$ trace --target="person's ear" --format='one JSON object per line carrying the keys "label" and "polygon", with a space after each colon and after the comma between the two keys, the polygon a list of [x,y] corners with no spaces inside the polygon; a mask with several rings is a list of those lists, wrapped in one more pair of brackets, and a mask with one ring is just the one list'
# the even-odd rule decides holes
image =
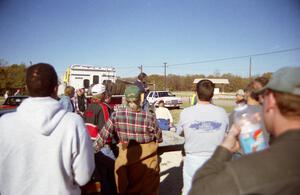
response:
{"label": "person's ear", "polygon": [[269,93],[268,95],[265,95],[263,105],[264,103],[264,110],[266,111],[270,111],[275,109],[276,107],[276,101],[275,97],[273,93]]}

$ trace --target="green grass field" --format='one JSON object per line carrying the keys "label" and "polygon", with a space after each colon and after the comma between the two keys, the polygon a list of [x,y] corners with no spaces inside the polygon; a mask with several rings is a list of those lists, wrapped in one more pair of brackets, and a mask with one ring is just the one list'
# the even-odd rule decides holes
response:
{"label": "green grass field", "polygon": [[4,97],[0,97],[0,104],[1,106],[4,102]]}
{"label": "green grass field", "polygon": [[[180,108],[181,109],[170,109],[170,111],[173,117],[174,123],[175,124],[177,124],[179,120],[180,112],[185,108],[189,106],[190,106],[189,102],[183,102],[183,103]],[[215,104],[217,105],[224,108],[227,113],[231,113],[233,111],[234,107],[234,106],[229,105],[227,106]]]}

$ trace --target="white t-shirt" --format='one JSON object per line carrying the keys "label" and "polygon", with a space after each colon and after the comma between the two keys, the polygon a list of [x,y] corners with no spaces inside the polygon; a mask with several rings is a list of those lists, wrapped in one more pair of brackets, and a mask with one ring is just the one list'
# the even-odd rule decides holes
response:
{"label": "white t-shirt", "polygon": [[171,124],[172,122],[173,124],[173,118],[170,112],[167,108],[163,107],[159,107],[155,110],[156,118],[159,119],[164,119],[168,120],[169,118]]}
{"label": "white t-shirt", "polygon": [[225,134],[228,130],[228,116],[224,109],[220,107],[210,104],[199,104],[186,108],[181,112],[180,117],[179,123],[177,129],[178,134],[184,133],[185,141],[184,147],[187,154],[200,155],[208,156],[212,154],[217,146],[220,144],[223,139]]}

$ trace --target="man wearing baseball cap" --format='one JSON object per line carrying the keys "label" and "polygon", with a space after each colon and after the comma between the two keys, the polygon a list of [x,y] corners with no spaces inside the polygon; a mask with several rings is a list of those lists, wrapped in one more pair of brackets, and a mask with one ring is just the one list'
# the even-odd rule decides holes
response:
{"label": "man wearing baseball cap", "polygon": [[118,192],[121,194],[158,194],[159,184],[159,165],[157,152],[158,142],[162,142],[162,135],[161,130],[157,127],[155,114],[150,112],[143,111],[141,107],[141,102],[140,91],[138,87],[133,85],[125,88],[126,107],[115,111],[100,132],[94,144],[96,151],[100,149],[109,137],[116,135],[119,140],[119,154],[115,162],[115,179],[117,184]]}
{"label": "man wearing baseball cap", "polygon": [[240,127],[232,126],[230,131],[221,144],[216,150],[214,154],[196,174],[193,180],[192,188],[189,194],[232,194],[300,194],[300,112],[300,67],[292,67],[294,68],[285,67],[275,72],[272,78],[266,86],[262,88],[259,92],[264,97],[263,106],[263,116],[268,132],[275,137],[270,147],[262,151],[246,155],[234,161],[230,161],[233,153],[239,149],[238,137],[241,130]]}
{"label": "man wearing baseball cap", "polygon": [[[108,120],[109,116],[109,114],[107,106],[103,103],[106,97],[106,87],[102,84],[95,84],[91,89],[92,96],[91,103],[88,107],[84,114],[84,120],[86,123],[90,123],[96,125],[100,130],[104,125],[107,120]],[[95,136],[93,135],[92,135],[90,136]]]}
{"label": "man wearing baseball cap", "polygon": [[[112,139],[110,139],[105,141],[105,147],[95,153],[95,161],[96,167],[93,180],[86,186],[86,191],[91,191],[92,188],[95,193],[100,190],[96,188],[91,186],[100,186],[95,184],[100,180],[101,184],[101,194],[106,195],[112,195],[116,194],[116,187],[114,177],[114,162],[115,158],[114,154],[112,150]],[[84,113],[84,120],[89,133],[92,139],[95,140],[98,133],[102,128],[105,124],[109,118],[110,114],[110,110],[108,106],[104,102],[106,98],[106,86],[102,84],[97,84],[92,86],[91,90],[92,96],[91,102],[88,107]]]}

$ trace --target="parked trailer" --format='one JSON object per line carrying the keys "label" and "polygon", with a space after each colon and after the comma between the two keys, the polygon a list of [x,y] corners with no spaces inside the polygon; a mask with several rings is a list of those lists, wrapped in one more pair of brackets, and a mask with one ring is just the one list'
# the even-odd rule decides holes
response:
{"label": "parked trailer", "polygon": [[64,76],[63,82],[67,85],[73,86],[76,89],[84,88],[86,89],[90,87],[91,85],[101,83],[106,83],[110,82],[115,83],[116,81],[116,72],[115,68],[111,67],[101,67],[89,65],[84,65],[74,64],[69,67],[66,72]]}

